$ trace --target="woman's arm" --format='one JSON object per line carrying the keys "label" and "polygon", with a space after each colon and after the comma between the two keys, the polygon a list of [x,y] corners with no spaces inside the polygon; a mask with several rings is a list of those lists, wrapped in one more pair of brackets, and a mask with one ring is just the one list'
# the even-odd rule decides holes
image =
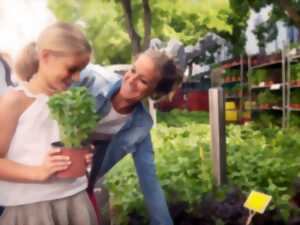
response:
{"label": "woman's arm", "polygon": [[150,215],[151,225],[172,225],[173,223],[171,218],[169,212],[164,194],[159,183],[158,178],[156,174],[156,170],[154,160],[154,155],[150,135],[146,135],[148,136],[137,146],[136,150],[133,154],[134,161],[141,189],[143,193],[145,202]]}
{"label": "woman's arm", "polygon": [[16,130],[18,122],[20,116],[27,107],[32,103],[32,99],[29,99],[20,92],[16,91],[11,91],[5,95],[0,98],[0,122],[1,126],[0,139],[0,179],[3,180],[19,182],[35,182],[47,180],[48,178],[56,172],[67,168],[68,163],[67,162],[66,157],[57,155],[57,151],[50,151],[49,155],[45,159],[43,164],[39,166],[29,166],[18,163],[11,160],[5,159],[8,150],[12,139]]}

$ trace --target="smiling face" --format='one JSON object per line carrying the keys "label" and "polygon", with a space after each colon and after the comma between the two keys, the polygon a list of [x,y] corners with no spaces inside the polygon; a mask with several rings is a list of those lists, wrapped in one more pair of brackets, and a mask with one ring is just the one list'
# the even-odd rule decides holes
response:
{"label": "smiling face", "polygon": [[80,77],[80,72],[88,63],[90,59],[90,53],[83,53],[76,55],[72,54],[64,55],[58,55],[46,49],[45,51],[41,56],[42,59],[40,60],[43,77],[47,86],[49,91],[53,93],[63,91],[70,87],[73,81],[78,81]]}
{"label": "smiling face", "polygon": [[158,71],[154,62],[149,56],[145,55],[140,55],[133,65],[131,69],[125,73],[122,85],[119,93],[123,98],[130,102],[135,103],[141,100],[146,97],[150,96],[154,91],[157,85],[161,78],[161,76]]}

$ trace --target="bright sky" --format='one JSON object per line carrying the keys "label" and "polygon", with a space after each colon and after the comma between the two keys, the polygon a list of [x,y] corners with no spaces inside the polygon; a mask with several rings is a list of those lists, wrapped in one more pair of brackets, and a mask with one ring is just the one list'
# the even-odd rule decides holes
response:
{"label": "bright sky", "polygon": [[6,51],[10,53],[14,57],[21,47],[25,45],[29,42],[35,39],[41,30],[48,24],[54,21],[55,19],[51,12],[47,7],[47,0],[0,0],[0,31],[1,35],[0,42],[0,51]]}

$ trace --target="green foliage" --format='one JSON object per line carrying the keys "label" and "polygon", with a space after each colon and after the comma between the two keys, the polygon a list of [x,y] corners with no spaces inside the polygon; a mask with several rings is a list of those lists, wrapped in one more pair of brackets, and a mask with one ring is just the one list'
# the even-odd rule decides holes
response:
{"label": "green foliage", "polygon": [[278,30],[276,25],[276,21],[272,20],[269,20],[256,26],[255,31],[254,29],[253,33],[256,37],[258,41],[258,46],[261,48],[265,48],[266,44],[276,39],[278,35]]}
{"label": "green foliage", "polygon": [[232,53],[234,57],[239,57],[240,55],[245,53],[246,34],[246,30],[248,25],[248,21],[250,13],[250,10],[249,5],[247,1],[233,0],[229,0],[229,4],[230,8],[229,10],[221,10],[218,16],[218,17],[223,19],[223,20],[227,22],[225,23],[231,27],[231,31],[214,31],[218,34],[232,44],[233,49]]}
{"label": "green foliage", "polygon": [[240,75],[240,69],[226,69],[224,72],[224,77],[241,76]]}
{"label": "green foliage", "polygon": [[259,112],[259,113],[255,121],[256,121],[258,126],[260,129],[263,128],[272,127],[280,126],[280,119],[274,113],[270,112]]}
{"label": "green foliage", "polygon": [[300,80],[300,63],[296,63],[298,64],[293,64],[291,65],[291,69],[290,73],[291,75],[290,80]]}
{"label": "green foliage", "polygon": [[272,133],[272,137],[268,138],[266,134],[257,129],[253,129],[252,125],[247,125],[242,127],[232,126],[228,127],[228,142],[227,148],[228,152],[228,156],[227,160],[228,164],[228,172],[230,180],[244,191],[257,190],[267,193],[273,196],[273,203],[283,211],[288,211],[290,208],[288,202],[292,194],[290,189],[293,181],[299,176],[299,172],[298,167],[300,158],[298,153],[300,145],[300,141],[298,132],[285,130],[281,130],[278,128],[268,128],[268,132]]}
{"label": "green foliage", "polygon": [[[243,126],[233,125],[227,126],[226,132],[227,140],[227,162],[229,185],[239,186],[246,195],[252,190],[265,192],[273,196],[273,206],[279,207],[282,212],[286,212],[290,209],[289,202],[292,193],[290,187],[295,178],[299,176],[299,163],[300,157],[298,153],[300,146],[300,137],[299,132],[284,130],[274,127],[259,129],[255,124],[251,123]],[[191,122],[181,126],[169,127],[162,123],[152,130],[152,138],[154,145],[157,173],[161,184],[166,194],[169,203],[184,202],[188,203],[188,209],[192,211],[196,209],[196,203],[200,201],[209,193],[218,194],[227,188],[215,189],[213,183],[211,170],[212,166],[210,151],[210,128],[208,124]],[[112,202],[119,210],[116,215],[118,224],[128,224],[128,215],[133,211],[144,217],[145,215],[142,196],[139,190],[137,179],[131,158],[127,157],[106,176],[106,183],[113,197]],[[183,118],[188,117],[184,113]],[[175,116],[170,114],[171,119]],[[180,116],[179,112],[176,116]]]}
{"label": "green foliage", "polygon": [[87,89],[83,87],[76,87],[60,93],[54,95],[49,98],[48,104],[52,117],[58,122],[60,131],[61,140],[65,147],[80,147],[83,141],[85,141],[91,133],[95,128],[98,120],[98,116],[96,112],[95,101],[93,97],[89,93]]}
{"label": "green foliage", "polygon": [[180,127],[187,126],[192,123],[208,123],[209,119],[208,114],[208,112],[196,111],[191,112],[178,110],[175,109],[169,112],[162,112],[158,111],[157,114],[157,119],[158,123],[163,124],[164,124],[169,127]]}
{"label": "green foliage", "polygon": [[281,96],[278,95],[273,92],[269,91],[271,90],[265,90],[267,91],[263,91],[258,94],[257,98],[257,102],[259,105],[264,104],[268,104],[275,105],[279,103],[280,103],[281,99]]}
{"label": "green foliage", "polygon": [[300,126],[300,116],[299,112],[291,112],[289,125],[290,127],[294,127],[299,128]]}
{"label": "green foliage", "polygon": [[[81,21],[86,25],[85,30],[94,50],[95,58],[96,62],[102,64],[111,64],[130,63],[131,59],[131,42],[126,30],[123,10],[119,1],[108,0],[104,1],[90,0],[63,0],[59,1],[53,0],[48,0],[49,7],[54,13],[59,20],[74,22]],[[167,0],[152,0],[150,3],[152,14],[152,25],[151,36],[160,38],[164,41],[168,41],[172,38],[176,38],[185,44],[194,44],[210,30],[230,32],[231,28],[220,15],[220,11],[225,12],[229,10],[227,1],[213,0],[193,1],[176,0],[171,3]],[[141,1],[136,0],[132,0],[133,23],[142,39],[143,37],[143,11]]]}
{"label": "green foliage", "polygon": [[248,78],[249,82],[253,85],[259,85],[259,83],[266,81],[268,74],[268,73],[267,69],[257,69],[253,70],[248,74]]}
{"label": "green foliage", "polygon": [[[233,24],[233,29],[238,31],[235,36],[236,42],[231,43],[239,43],[240,46],[243,47],[245,42],[245,38],[244,34],[245,32],[245,28],[247,25],[247,21],[249,17],[249,13],[250,9],[252,9],[257,12],[258,12],[265,7],[271,5],[272,7],[268,20],[261,24],[257,26],[253,33],[257,36],[258,44],[261,47],[265,47],[266,43],[272,41],[277,37],[278,31],[276,25],[277,21],[283,21],[287,24],[294,25],[299,28],[299,23],[298,18],[294,18],[294,15],[299,15],[300,9],[300,5],[298,0],[290,0],[284,1],[285,8],[280,3],[280,1],[268,0],[230,0],[230,4],[232,12],[231,16],[233,19],[232,26]],[[286,12],[286,8],[288,7],[293,10],[295,10],[293,15]],[[240,38],[238,37],[239,31],[242,36]]]}
{"label": "green foliage", "polygon": [[291,94],[290,103],[295,104],[300,104],[300,90],[298,89],[294,89],[296,90],[292,90]]}
{"label": "green foliage", "polygon": [[84,30],[93,47],[95,62],[101,64],[106,65],[114,63],[129,63],[131,59],[130,41],[125,29],[122,25],[123,19],[123,15],[119,5],[113,1],[81,0],[63,0],[59,1],[53,0],[48,0],[49,7],[54,13],[59,20],[70,22],[79,22],[84,24]]}

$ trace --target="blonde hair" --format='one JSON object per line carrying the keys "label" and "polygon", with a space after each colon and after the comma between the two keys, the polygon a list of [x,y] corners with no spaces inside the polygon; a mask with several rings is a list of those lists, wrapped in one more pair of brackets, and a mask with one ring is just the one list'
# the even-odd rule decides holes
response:
{"label": "blonde hair", "polygon": [[28,81],[38,71],[39,63],[38,56],[38,52],[44,49],[50,50],[56,52],[67,54],[72,54],[91,53],[91,47],[85,36],[78,27],[72,24],[64,22],[57,22],[45,28],[40,34],[36,42],[32,42],[25,46],[22,50],[17,57],[15,65],[15,70],[18,75],[20,79]]}

